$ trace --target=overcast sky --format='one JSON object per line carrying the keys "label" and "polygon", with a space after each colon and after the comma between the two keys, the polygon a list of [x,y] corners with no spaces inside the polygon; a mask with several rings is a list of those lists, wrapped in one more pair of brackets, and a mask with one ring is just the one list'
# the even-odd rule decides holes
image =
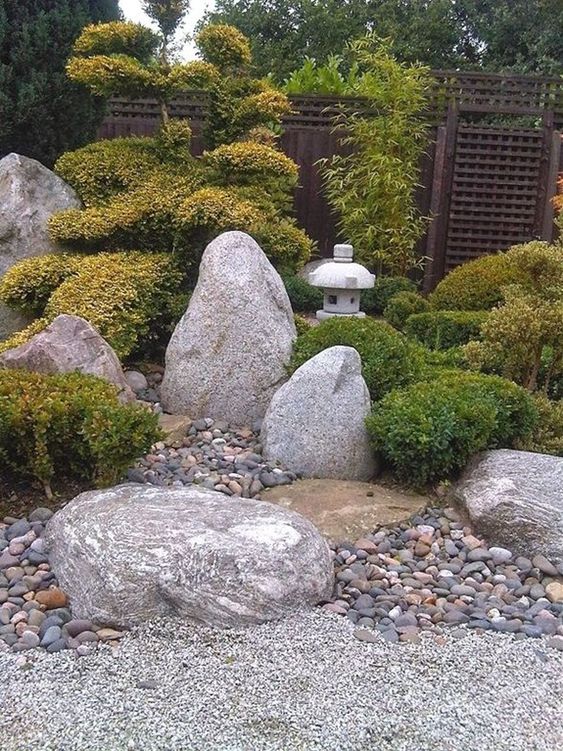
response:
{"label": "overcast sky", "polygon": [[[204,12],[208,8],[212,8],[214,4],[214,0],[191,0],[191,9],[188,17],[188,21],[183,32],[184,36],[191,33]],[[142,4],[142,0],[120,0],[120,5],[126,19],[149,24],[149,20],[145,14],[141,10]],[[183,48],[182,56],[187,59],[195,57],[195,53],[192,45],[188,43]]]}

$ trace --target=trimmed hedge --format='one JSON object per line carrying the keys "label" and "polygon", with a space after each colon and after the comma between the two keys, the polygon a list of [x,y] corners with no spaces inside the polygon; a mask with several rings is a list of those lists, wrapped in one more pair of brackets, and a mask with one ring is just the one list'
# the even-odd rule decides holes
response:
{"label": "trimmed hedge", "polygon": [[481,327],[489,314],[485,311],[430,311],[411,315],[407,318],[404,329],[406,335],[415,339],[430,349],[435,350],[443,350],[461,346],[472,340],[478,340],[481,336]]}
{"label": "trimmed hedge", "polygon": [[313,286],[301,277],[294,275],[282,275],[282,279],[289,297],[293,310],[297,312],[315,312],[323,307],[323,292],[318,288]]}
{"label": "trimmed hedge", "polygon": [[428,310],[429,304],[426,299],[416,292],[403,291],[396,294],[389,301],[383,312],[383,315],[386,321],[399,330],[403,330],[406,320],[412,315]]}
{"label": "trimmed hedge", "polygon": [[0,461],[18,477],[39,479],[49,493],[52,478],[83,479],[100,486],[115,484],[133,461],[148,451],[153,443],[160,438],[157,416],[140,406],[120,404],[116,387],[98,378],[78,373],[47,375],[17,370],[3,370],[0,380]]}
{"label": "trimmed hedge", "polygon": [[324,321],[297,338],[289,368],[292,373],[310,358],[329,347],[341,345],[354,347],[360,355],[362,362],[362,372],[372,399],[377,400],[392,389],[405,386],[416,381],[422,372],[424,360],[422,349],[410,341],[386,323],[369,318],[354,318],[335,317]]}
{"label": "trimmed hedge", "polygon": [[474,453],[488,448],[511,447],[517,439],[523,439],[530,434],[537,422],[538,416],[532,397],[523,389],[512,382],[499,377],[460,372],[445,375],[431,382],[421,382],[404,389],[396,389],[383,398],[375,407],[366,422],[373,446],[391,466],[399,479],[413,485],[423,485],[431,481],[445,479],[463,467]]}
{"label": "trimmed hedge", "polygon": [[528,280],[527,275],[513,264],[505,252],[482,257],[459,266],[450,272],[437,286],[433,293],[429,297],[429,302],[433,308],[441,310],[490,310],[503,299],[502,288],[510,284],[526,284]]}
{"label": "trimmed hedge", "polygon": [[391,298],[400,292],[416,292],[416,284],[406,277],[382,276],[376,278],[374,287],[366,290],[362,290],[361,297],[361,309],[368,314],[373,315],[382,315]]}
{"label": "trimmed hedge", "polygon": [[0,300],[7,305],[23,312],[38,316],[42,314],[52,293],[68,278],[78,273],[84,256],[72,254],[50,254],[42,256],[26,258],[11,267],[0,279]]}

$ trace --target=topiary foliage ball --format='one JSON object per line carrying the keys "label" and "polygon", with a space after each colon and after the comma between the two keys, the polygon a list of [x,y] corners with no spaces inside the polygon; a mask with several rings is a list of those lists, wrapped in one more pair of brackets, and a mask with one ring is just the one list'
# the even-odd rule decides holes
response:
{"label": "topiary foliage ball", "polygon": [[251,60],[251,50],[249,40],[234,26],[218,24],[212,24],[203,28],[196,36],[196,45],[201,55],[205,61],[214,65],[222,72],[234,69],[239,69],[250,64]]}

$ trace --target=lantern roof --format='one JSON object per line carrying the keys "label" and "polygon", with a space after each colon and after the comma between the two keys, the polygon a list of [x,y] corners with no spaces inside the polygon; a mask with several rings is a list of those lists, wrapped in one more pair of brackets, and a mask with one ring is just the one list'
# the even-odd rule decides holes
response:
{"label": "lantern roof", "polygon": [[364,289],[373,288],[375,281],[375,275],[371,274],[364,266],[353,261],[353,246],[346,244],[336,244],[334,248],[333,260],[323,264],[309,275],[309,283],[313,286],[330,289]]}

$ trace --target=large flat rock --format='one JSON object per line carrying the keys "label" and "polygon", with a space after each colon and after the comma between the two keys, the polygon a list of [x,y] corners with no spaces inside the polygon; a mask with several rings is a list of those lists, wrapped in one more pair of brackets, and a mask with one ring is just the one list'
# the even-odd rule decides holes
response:
{"label": "large flat rock", "polygon": [[563,458],[536,453],[504,449],[481,453],[469,464],[459,481],[452,489],[452,499],[465,508],[477,532],[487,538],[491,544],[500,545],[523,555],[531,557],[539,553],[557,562],[563,561]]}
{"label": "large flat rock", "polygon": [[129,484],[83,493],[54,515],[45,530],[50,562],[61,586],[69,597],[73,615],[105,625],[128,627],[157,617],[174,616],[219,627],[241,626],[280,618],[330,597],[333,583],[333,567],[328,545],[312,523],[295,512],[261,501],[228,498],[221,493],[194,487],[168,488]]}
{"label": "large flat rock", "polygon": [[323,534],[335,541],[353,541],[371,532],[379,525],[394,524],[409,517],[431,503],[431,499],[425,496],[377,484],[352,481],[310,479],[297,481],[290,486],[281,486],[269,489],[262,493],[262,499],[299,513],[310,520]]}

